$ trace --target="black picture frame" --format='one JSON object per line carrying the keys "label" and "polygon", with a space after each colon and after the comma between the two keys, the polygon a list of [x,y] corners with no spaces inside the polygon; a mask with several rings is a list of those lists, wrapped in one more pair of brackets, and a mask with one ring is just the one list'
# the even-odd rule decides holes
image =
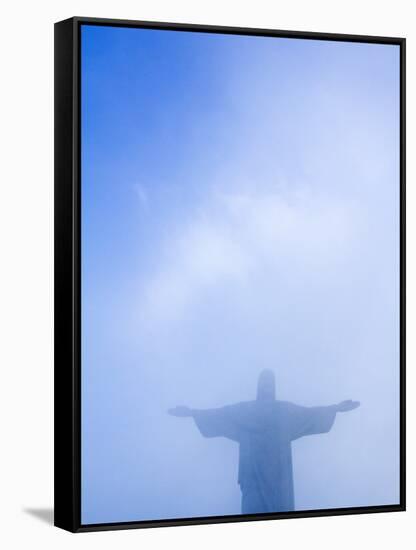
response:
{"label": "black picture frame", "polygon": [[[405,62],[406,40],[402,38],[307,32],[169,23],[104,19],[83,17],[74,17],[55,24],[55,270],[55,368],[54,372],[55,454],[54,494],[55,504],[55,526],[73,532],[248,521],[257,520],[401,511],[405,510],[406,493],[405,474],[405,406],[406,300],[405,217],[406,213],[405,192],[405,103],[406,99]],[[80,438],[81,404],[80,371],[81,367],[80,344],[80,298],[81,280],[80,257],[81,252],[80,225],[81,198],[80,187],[80,158],[81,148],[80,125],[80,29],[83,24],[151,29],[261,36],[398,45],[400,49],[400,504],[352,508],[326,509],[265,514],[220,516],[85,525],[81,523],[81,443]]]}

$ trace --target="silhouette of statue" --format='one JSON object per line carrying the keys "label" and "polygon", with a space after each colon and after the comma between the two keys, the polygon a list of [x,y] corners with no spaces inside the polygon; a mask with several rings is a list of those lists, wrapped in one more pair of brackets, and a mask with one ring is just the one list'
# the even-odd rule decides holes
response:
{"label": "silhouette of statue", "polygon": [[180,406],[168,410],[169,414],[179,417],[192,417],[201,433],[205,437],[225,437],[239,443],[239,458],[238,481],[242,494],[241,514],[247,514],[290,511],[295,510],[294,499],[291,442],[304,436],[329,432],[333,424],[337,413],[353,410],[361,404],[357,401],[347,400],[335,405],[328,406],[306,407],[275,399],[275,377],[271,370],[266,369],[261,372],[258,380],[257,399],[253,401],[243,402],[218,408],[201,410]]}

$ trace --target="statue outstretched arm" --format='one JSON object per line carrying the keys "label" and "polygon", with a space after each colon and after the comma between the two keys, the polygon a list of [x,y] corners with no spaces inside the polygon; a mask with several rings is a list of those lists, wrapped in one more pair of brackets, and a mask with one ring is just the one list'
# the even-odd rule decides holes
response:
{"label": "statue outstretched arm", "polygon": [[176,407],[168,409],[168,414],[178,417],[192,417],[193,415],[194,409],[192,409],[186,406],[176,406]]}
{"label": "statue outstretched arm", "polygon": [[335,405],[333,405],[334,410],[337,412],[347,412],[355,409],[359,407],[361,402],[357,401],[349,400],[345,400]]}

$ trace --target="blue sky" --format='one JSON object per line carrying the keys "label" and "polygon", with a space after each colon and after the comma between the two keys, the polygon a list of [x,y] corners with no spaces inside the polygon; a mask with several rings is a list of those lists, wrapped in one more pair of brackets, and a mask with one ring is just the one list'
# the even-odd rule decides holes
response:
{"label": "blue sky", "polygon": [[265,367],[275,370],[278,397],[306,405],[331,404],[347,398],[360,399],[361,408],[338,419],[329,435],[302,439],[293,445],[296,507],[305,509],[398,503],[399,415],[399,46],[82,26],[82,522],[87,523],[198,516],[239,513],[240,495],[236,481],[237,449],[227,440],[204,440],[190,421],[168,417],[166,409],[177,404],[208,408],[254,398],[257,373]]}

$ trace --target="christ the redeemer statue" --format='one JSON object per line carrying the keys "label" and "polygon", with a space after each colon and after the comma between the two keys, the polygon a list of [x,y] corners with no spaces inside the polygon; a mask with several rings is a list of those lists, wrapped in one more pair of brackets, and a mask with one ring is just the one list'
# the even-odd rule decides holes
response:
{"label": "christ the redeemer statue", "polygon": [[239,443],[239,458],[238,481],[242,494],[241,514],[247,514],[290,511],[294,510],[294,495],[291,442],[303,436],[328,432],[333,424],[337,413],[353,410],[359,406],[360,402],[348,400],[335,405],[311,407],[306,407],[275,399],[275,380],[273,371],[265,370],[260,373],[258,381],[257,399],[253,401],[243,402],[218,408],[202,410],[179,406],[168,411],[171,415],[179,417],[192,417],[201,433],[205,437],[225,437]]}

